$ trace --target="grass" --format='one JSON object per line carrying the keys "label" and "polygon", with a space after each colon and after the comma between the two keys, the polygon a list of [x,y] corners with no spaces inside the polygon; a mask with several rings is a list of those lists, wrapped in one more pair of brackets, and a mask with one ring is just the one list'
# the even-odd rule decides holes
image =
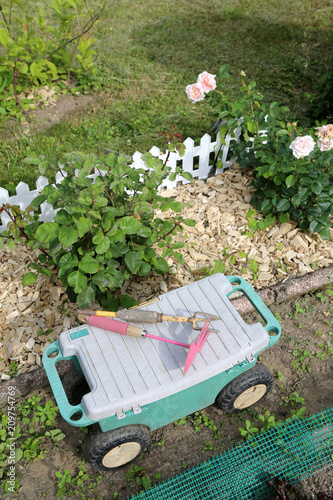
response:
{"label": "grass", "polygon": [[291,119],[300,118],[304,123],[312,121],[310,107],[311,99],[320,93],[321,79],[332,65],[332,2],[328,0],[296,0],[291,3],[284,0],[213,0],[209,3],[198,0],[163,1],[139,0],[134,3],[123,0],[117,2],[110,0],[104,13],[93,34],[98,39],[95,45],[98,74],[94,82],[93,104],[68,115],[64,121],[46,130],[38,123],[27,134],[14,124],[3,123],[0,127],[0,186],[12,187],[20,181],[28,182],[32,186],[38,176],[37,167],[24,163],[24,159],[32,155],[46,155],[50,162],[55,164],[60,153],[75,150],[100,152],[103,146],[132,155],[137,150],[143,152],[155,145],[163,147],[158,132],[170,130],[174,124],[183,137],[199,138],[209,131],[212,122],[211,113],[205,102],[194,106],[189,102],[184,91],[186,85],[195,81],[198,73],[204,70],[214,73],[224,64],[230,63],[233,77],[227,85],[237,86],[239,72],[242,68],[249,76],[256,80],[267,101],[278,100],[289,106],[292,111]]}

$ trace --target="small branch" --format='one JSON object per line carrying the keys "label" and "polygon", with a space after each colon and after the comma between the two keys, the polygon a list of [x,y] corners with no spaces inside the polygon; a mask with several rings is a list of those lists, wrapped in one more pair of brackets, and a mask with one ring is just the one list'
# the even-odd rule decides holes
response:
{"label": "small branch", "polygon": [[18,72],[16,69],[16,65],[17,61],[16,59],[14,63],[13,74],[13,89],[16,102],[20,108],[23,114],[25,115],[29,122],[31,122],[31,121],[30,117],[26,114],[26,110],[22,107],[20,100],[17,94],[16,85],[16,77],[19,76],[20,72],[20,69]]}
{"label": "small branch", "polygon": [[[18,228],[20,232],[20,235],[26,240],[30,241],[30,240],[29,236],[25,233],[24,229],[19,227],[16,222],[15,218],[11,212],[11,211],[6,209],[4,203],[1,210],[1,212],[3,211],[7,213],[11,220]],[[42,247],[39,247],[39,250],[43,253],[49,258],[51,258],[47,251]],[[10,237],[4,237],[10,239],[12,238]]]}
{"label": "small branch", "polygon": [[76,4],[75,4],[74,8],[75,10],[77,21],[77,23],[80,29],[80,21],[78,12]]}
{"label": "small branch", "polygon": [[69,87],[69,83],[70,77],[71,69],[73,62],[75,54],[77,50],[77,49],[82,37],[80,36],[76,44],[72,54],[69,66],[67,77],[67,84]]}
{"label": "small branch", "polygon": [[162,231],[162,230],[159,231],[158,236],[158,241],[163,238],[164,239],[173,232],[176,228],[182,224],[182,221],[178,221],[180,222],[175,223],[174,227],[167,233],[161,236],[161,237],[159,236]]}
{"label": "small branch", "polygon": [[163,171],[166,166],[170,156],[170,151],[169,149],[165,160],[163,164],[162,171]]}
{"label": "small branch", "polygon": [[[105,186],[104,191],[105,191],[107,195],[110,200],[113,207],[115,206],[114,203],[112,196],[113,195],[109,193],[106,187]],[[103,180],[104,184],[106,184],[106,182],[105,178],[102,173],[100,169],[97,167],[96,167],[99,173]]]}
{"label": "small branch", "polygon": [[11,20],[12,10],[13,4],[13,0],[11,0],[10,4],[9,17],[9,23],[11,26]]}
{"label": "small branch", "polygon": [[87,4],[86,0],[84,0],[84,2],[85,8],[90,17],[91,20],[93,16],[91,14]]}
{"label": "small branch", "polygon": [[58,160],[58,171],[60,172],[64,179],[67,177],[64,173],[60,165],[59,161]]}
{"label": "small branch", "polygon": [[130,207],[132,208],[134,204],[135,198],[136,195],[141,187],[145,185],[145,180],[141,182],[138,186],[134,192],[132,196]]}
{"label": "small branch", "polygon": [[96,22],[101,15],[105,7],[106,3],[105,1],[104,3],[99,13],[98,13],[89,20],[84,27],[82,32],[78,35],[72,38],[55,49],[46,59],[50,59],[56,52],[75,40],[82,37],[83,35],[89,31]]}
{"label": "small branch", "polygon": [[11,37],[11,35],[9,27],[9,23],[7,21],[1,5],[0,4],[0,8],[1,14],[5,23],[6,27],[7,30],[10,37]]}

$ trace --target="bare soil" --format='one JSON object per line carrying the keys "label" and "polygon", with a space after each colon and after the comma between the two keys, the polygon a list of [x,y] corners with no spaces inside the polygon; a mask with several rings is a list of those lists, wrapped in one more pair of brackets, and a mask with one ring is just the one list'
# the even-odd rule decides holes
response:
{"label": "bare soil", "polygon": [[[333,301],[327,290],[300,297],[289,302],[269,307],[281,322],[282,334],[278,343],[272,348],[263,352],[259,361],[268,367],[276,377],[273,389],[264,399],[249,410],[230,415],[225,413],[214,405],[204,409],[203,413],[209,417],[220,432],[220,439],[213,438],[214,432],[207,427],[195,423],[196,415],[191,416],[177,424],[172,424],[151,433],[151,443],[147,451],[133,462],[110,472],[101,473],[100,484],[90,490],[89,485],[97,473],[86,464],[88,478],[84,483],[84,488],[75,493],[75,487],[68,486],[67,494],[57,498],[76,498],[127,499],[144,488],[136,481],[149,476],[152,484],[163,481],[188,469],[220,453],[241,441],[239,427],[245,427],[246,418],[258,425],[258,416],[268,410],[274,416],[276,421],[290,417],[292,408],[298,409],[306,405],[308,415],[332,406],[333,400],[332,383],[333,367]],[[87,437],[83,431],[68,424],[59,416],[57,425],[66,435],[66,439],[54,445],[44,439],[43,447],[46,451],[44,460],[38,459],[34,462],[21,461],[17,465],[17,475],[20,486],[16,495],[8,494],[4,499],[35,500],[43,498],[51,499],[55,498],[58,490],[56,472],[68,470],[73,478],[79,472],[79,462],[84,460],[84,447]],[[331,467],[303,481],[304,490],[311,499],[317,499],[316,493],[322,491],[333,496],[333,469]],[[134,466],[139,467],[133,481],[127,480],[126,475]],[[49,390],[39,391],[44,401],[54,397]],[[250,313],[245,316],[245,320],[250,323],[258,320],[255,313]],[[307,350],[309,354],[302,363],[297,352]],[[304,403],[296,402],[297,396],[304,398]],[[96,432],[92,425],[87,432]],[[155,474],[160,474],[160,478],[155,480]],[[288,402],[288,397],[294,398]]]}
{"label": "bare soil", "polygon": [[33,110],[28,113],[31,121],[25,123],[23,127],[25,132],[37,130],[46,130],[55,124],[59,123],[72,113],[80,109],[88,107],[93,101],[93,95],[90,94],[86,95],[82,94],[78,95],[66,94],[59,94],[56,98],[49,103],[45,103],[44,105]]}

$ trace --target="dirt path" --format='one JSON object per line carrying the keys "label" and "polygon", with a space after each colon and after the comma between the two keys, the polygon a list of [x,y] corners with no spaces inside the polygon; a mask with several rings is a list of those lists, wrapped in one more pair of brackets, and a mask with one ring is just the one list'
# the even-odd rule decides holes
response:
{"label": "dirt path", "polygon": [[[259,415],[269,411],[276,421],[290,417],[292,411],[306,406],[308,415],[332,406],[333,402],[332,386],[333,364],[333,299],[328,290],[302,296],[287,303],[270,307],[282,324],[282,337],[272,349],[263,352],[259,361],[267,366],[276,377],[272,391],[250,411],[245,411],[231,415],[225,413],[214,405],[204,409],[202,413],[183,419],[177,424],[172,424],[151,433],[151,446],[143,455],[132,463],[110,472],[99,475],[87,465],[83,465],[85,444],[87,436],[84,431],[70,426],[59,416],[55,426],[67,435],[65,439],[54,445],[49,438],[43,438],[41,447],[44,451],[44,459],[38,458],[34,461],[21,460],[16,466],[19,486],[17,494],[7,494],[6,499],[16,498],[27,500],[65,498],[125,499],[138,492],[151,483],[165,480],[231,447],[240,440],[239,427],[245,427],[246,420],[260,427]],[[333,471],[332,467],[306,481],[306,492],[315,499],[314,492],[321,490],[333,495]],[[53,396],[47,390],[39,392],[43,402],[53,400]],[[258,321],[255,313],[245,315],[246,322]],[[60,481],[66,473],[69,480],[62,486]],[[199,419],[204,415],[208,417],[206,427]],[[90,426],[88,432],[97,431]]]}

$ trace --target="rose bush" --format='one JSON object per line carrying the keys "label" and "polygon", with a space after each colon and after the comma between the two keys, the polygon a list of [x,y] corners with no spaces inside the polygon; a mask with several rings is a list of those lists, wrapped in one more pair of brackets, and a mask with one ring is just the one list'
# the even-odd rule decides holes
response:
{"label": "rose bush", "polygon": [[[114,154],[101,158],[80,153],[73,153],[61,159],[61,171],[64,176],[62,182],[46,186],[24,211],[17,205],[4,204],[0,209],[8,214],[11,220],[8,224],[8,229],[1,234],[0,247],[5,243],[12,250],[17,242],[25,244],[30,248],[39,249],[38,261],[27,265],[32,270],[23,276],[23,285],[31,285],[37,278],[37,273],[52,277],[51,269],[55,269],[70,299],[84,309],[90,306],[96,298],[104,308],[118,310],[115,294],[127,279],[135,275],[146,276],[152,271],[162,274],[169,272],[168,258],[172,257],[176,263],[183,263],[183,255],[178,251],[184,244],[176,239],[185,226],[195,226],[195,221],[182,218],[181,213],[184,204],[158,194],[158,189],[165,178],[174,179],[179,174],[192,181],[192,176],[177,167],[175,172],[164,162],[148,153],[142,156],[146,167],[136,170],[125,156]],[[52,222],[39,221],[39,207],[45,201],[58,211]],[[168,150],[183,149],[183,144],[171,143]],[[156,210],[169,213],[169,217],[161,218],[156,216]],[[94,181],[91,176],[96,167],[98,174]]]}
{"label": "rose bush", "polygon": [[206,92],[200,82],[207,81],[212,87],[207,99],[214,109],[214,119],[220,119],[222,125],[220,131],[222,144],[226,133],[232,133],[239,124],[242,130],[240,141],[231,141],[230,146],[233,155],[237,157],[240,167],[253,167],[253,178],[254,194],[250,203],[265,215],[270,215],[270,221],[274,222],[277,215],[281,222],[287,221],[291,218],[297,221],[302,230],[319,233],[322,238],[330,239],[331,218],[333,213],[333,124],[316,123],[314,128],[304,130],[296,122],[292,123],[288,120],[289,108],[276,102],[269,104],[264,102],[263,97],[256,89],[256,82],[245,82],[245,72],[241,71],[241,87],[230,94],[223,89],[223,80],[230,77],[228,64],[220,69],[217,77],[218,83],[222,84],[222,91],[216,90],[212,75],[206,72],[199,74],[198,81],[206,97]]}

